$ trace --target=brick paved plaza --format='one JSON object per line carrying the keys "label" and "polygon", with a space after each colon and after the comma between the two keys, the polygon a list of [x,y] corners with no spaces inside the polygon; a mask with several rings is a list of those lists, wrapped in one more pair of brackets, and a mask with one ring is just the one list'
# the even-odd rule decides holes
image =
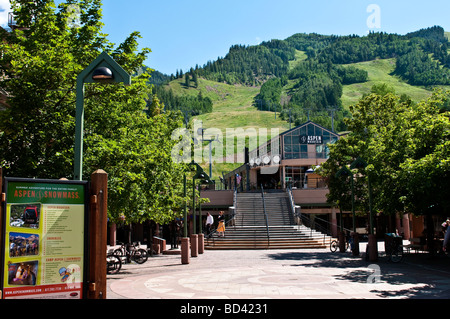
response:
{"label": "brick paved plaza", "polygon": [[[254,250],[208,251],[195,258],[190,258],[189,265],[181,265],[180,255],[159,255],[151,258],[143,265],[125,264],[118,275],[108,275],[108,299],[224,299],[337,299],[450,299],[450,258],[441,256],[431,259],[426,253],[406,255],[402,263],[391,263],[384,255],[384,244],[379,243],[379,260],[375,263],[370,263],[359,257],[354,257],[349,253],[332,253],[327,249],[283,250]],[[365,243],[361,243],[361,252],[365,251]]]}

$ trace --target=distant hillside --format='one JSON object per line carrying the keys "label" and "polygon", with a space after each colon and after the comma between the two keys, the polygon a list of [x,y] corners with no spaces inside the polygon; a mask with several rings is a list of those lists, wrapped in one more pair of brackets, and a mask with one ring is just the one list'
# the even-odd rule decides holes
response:
{"label": "distant hillside", "polygon": [[[162,76],[157,73],[157,86],[153,89],[168,110],[181,110],[188,119],[202,119],[204,128],[218,128],[224,135],[227,128],[268,128],[277,128],[282,132],[309,119],[331,129],[332,113],[336,131],[346,130],[343,120],[349,114],[348,109],[376,87],[383,86],[392,92],[417,102],[430,96],[434,87],[447,87],[450,83],[450,65],[448,35],[441,27],[433,27],[404,35],[372,33],[364,37],[354,36],[330,36],[314,34],[296,34],[284,40],[274,40],[255,46],[233,46],[225,57],[207,63],[202,67],[197,66],[184,73],[178,70],[176,75]],[[217,180],[223,171],[230,171],[242,164],[213,163],[213,178]],[[233,155],[226,152],[226,141],[222,139],[223,159]],[[204,169],[208,168],[207,163],[203,163]],[[234,153],[243,152],[235,148]]]}
{"label": "distant hillside", "polygon": [[171,80],[171,77],[156,70],[151,73],[151,77],[149,80],[149,84],[152,84],[158,86],[163,84]]}
{"label": "distant hillside", "polygon": [[[288,126],[289,119],[294,125],[305,121],[308,117],[326,127],[331,128],[331,114],[333,114],[336,131],[346,129],[343,119],[349,115],[348,106],[356,102],[365,94],[369,93],[374,84],[386,83],[398,94],[408,96],[414,101],[418,101],[430,95],[433,87],[450,85],[450,67],[449,44],[447,35],[441,27],[436,26],[402,35],[381,33],[372,33],[363,37],[354,35],[346,36],[331,36],[315,34],[296,34],[284,40],[271,40],[255,46],[234,45],[227,55],[214,61],[209,61],[202,67],[197,66],[188,72],[164,77],[170,83],[160,86],[173,91],[168,95],[189,96],[193,99],[188,103],[183,99],[168,101],[168,96],[160,99],[171,109],[179,109],[192,116],[199,115],[204,118],[209,114],[227,110],[226,114],[220,114],[221,123],[228,123],[234,127],[247,123],[249,125],[260,124],[256,113],[243,119],[232,118],[236,109],[257,110],[272,113],[271,117],[275,120],[274,110],[278,112],[277,121],[284,120]],[[195,106],[202,104],[205,97],[211,98],[213,107]],[[241,92],[245,98],[238,98]]]}
{"label": "distant hillside", "polygon": [[356,104],[365,94],[369,94],[373,86],[385,83],[394,90],[396,94],[409,96],[414,101],[420,101],[429,97],[432,92],[431,90],[421,86],[413,86],[404,81],[398,76],[394,74],[396,63],[396,59],[392,58],[393,59],[379,59],[371,61],[349,64],[368,73],[368,80],[363,83],[357,83],[343,86],[343,94],[341,98],[343,106],[346,108],[351,105]]}

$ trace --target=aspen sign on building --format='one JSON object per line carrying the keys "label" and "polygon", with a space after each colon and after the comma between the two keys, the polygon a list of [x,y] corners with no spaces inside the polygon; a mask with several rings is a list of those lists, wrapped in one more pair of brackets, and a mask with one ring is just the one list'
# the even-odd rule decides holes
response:
{"label": "aspen sign on building", "polygon": [[301,136],[300,137],[300,144],[323,144],[323,137],[321,136],[313,136],[303,135]]}

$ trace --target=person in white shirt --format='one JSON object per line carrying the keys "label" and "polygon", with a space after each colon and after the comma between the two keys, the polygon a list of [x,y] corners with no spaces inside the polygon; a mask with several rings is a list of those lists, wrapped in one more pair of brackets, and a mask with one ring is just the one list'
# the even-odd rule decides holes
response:
{"label": "person in white shirt", "polygon": [[206,225],[207,233],[207,237],[208,239],[211,235],[211,231],[214,223],[214,219],[212,215],[208,212],[207,214]]}

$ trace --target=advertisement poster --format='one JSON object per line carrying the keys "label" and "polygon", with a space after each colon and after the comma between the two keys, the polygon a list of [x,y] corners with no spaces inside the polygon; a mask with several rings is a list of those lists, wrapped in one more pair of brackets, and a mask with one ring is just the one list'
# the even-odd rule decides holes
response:
{"label": "advertisement poster", "polygon": [[4,230],[4,247],[3,299],[34,299],[38,298],[53,299],[82,299],[85,255],[85,230],[86,208],[85,203],[86,183],[62,181],[47,182],[43,181],[6,179],[6,212]]}

